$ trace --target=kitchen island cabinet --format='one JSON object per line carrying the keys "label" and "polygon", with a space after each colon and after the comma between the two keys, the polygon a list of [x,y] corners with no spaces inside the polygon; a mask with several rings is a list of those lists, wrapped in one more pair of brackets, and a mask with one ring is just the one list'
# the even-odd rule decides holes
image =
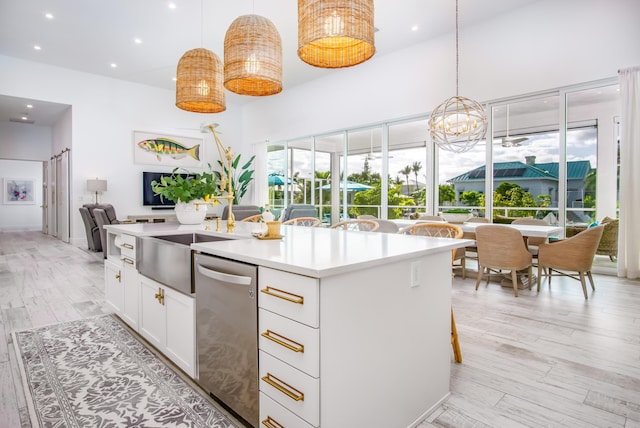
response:
{"label": "kitchen island cabinet", "polygon": [[[194,251],[258,266],[258,324],[260,388],[260,419],[265,426],[338,428],[346,426],[389,427],[414,427],[448,397],[451,356],[450,336],[451,282],[451,250],[469,245],[470,241],[289,226],[281,226],[282,240],[259,240],[250,237],[252,225],[238,223],[236,230],[231,240],[191,244]],[[145,236],[195,232],[216,234],[198,226],[184,228],[176,224],[108,225],[109,232]]]}
{"label": "kitchen island cabinet", "polygon": [[184,295],[140,274],[139,305],[139,333],[189,375],[194,378],[196,374],[195,341],[195,303],[193,297]]}

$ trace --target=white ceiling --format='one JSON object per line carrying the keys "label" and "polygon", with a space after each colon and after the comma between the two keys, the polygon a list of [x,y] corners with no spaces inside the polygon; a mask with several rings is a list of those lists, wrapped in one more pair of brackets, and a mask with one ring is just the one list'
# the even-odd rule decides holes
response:
{"label": "white ceiling", "polygon": [[[338,71],[319,69],[308,65],[297,58],[297,6],[295,0],[185,0],[172,0],[176,7],[170,10],[168,0],[0,0],[0,54],[163,88],[174,89],[173,79],[178,60],[186,50],[201,47],[214,51],[222,60],[225,31],[237,16],[254,13],[270,19],[279,31],[283,43],[283,90]],[[380,56],[453,31],[455,27],[455,2],[451,0],[375,0],[376,55]],[[539,0],[460,0],[459,11],[461,29]],[[0,95],[0,123],[21,115],[28,100]],[[60,114],[60,105],[45,103],[29,112],[29,119],[40,125],[50,125]],[[227,105],[240,104],[250,99],[227,92]],[[44,13],[51,13],[54,19],[47,19]],[[116,63],[118,68],[111,68],[110,63]],[[135,44],[134,38],[139,38],[141,43]],[[41,50],[35,50],[34,45],[40,46]]]}

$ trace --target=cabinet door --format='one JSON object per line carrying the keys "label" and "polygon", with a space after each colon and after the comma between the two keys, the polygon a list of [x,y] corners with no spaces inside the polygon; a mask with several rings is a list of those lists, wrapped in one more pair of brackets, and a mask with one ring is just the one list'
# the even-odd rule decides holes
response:
{"label": "cabinet door", "polygon": [[138,332],[155,346],[161,350],[165,347],[166,327],[165,304],[165,300],[160,297],[165,293],[165,287],[161,286],[156,282],[139,274],[140,292],[139,296],[140,300],[139,309],[139,328]]}
{"label": "cabinet door", "polygon": [[104,268],[105,282],[105,299],[107,303],[115,313],[119,315],[122,311],[124,295],[123,296],[122,277],[122,263],[117,263],[111,260],[105,260]]}
{"label": "cabinet door", "polygon": [[136,331],[138,331],[138,318],[139,312],[138,308],[139,302],[139,293],[140,295],[138,273],[135,266],[135,261],[129,258],[123,256],[122,260],[123,264],[122,268],[123,286],[123,292],[124,298],[121,317],[130,327]]}
{"label": "cabinet door", "polygon": [[166,324],[166,355],[188,374],[195,378],[195,303],[194,299],[181,293],[169,289],[165,289],[165,296]]}

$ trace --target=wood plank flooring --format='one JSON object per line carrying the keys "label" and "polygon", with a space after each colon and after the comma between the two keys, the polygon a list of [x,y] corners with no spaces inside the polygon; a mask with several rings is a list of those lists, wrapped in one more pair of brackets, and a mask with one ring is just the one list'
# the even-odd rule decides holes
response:
{"label": "wood plank flooring", "polygon": [[[475,279],[454,279],[453,302],[463,355],[463,364],[452,363],[451,397],[421,424],[419,428],[442,427],[613,427],[640,428],[640,282],[595,275],[596,289],[585,302],[579,282],[566,278],[554,278],[550,289],[544,282],[541,292],[521,290],[517,299],[512,290],[493,283],[474,290]],[[25,398],[9,332],[108,313],[103,293],[103,261],[101,253],[91,253],[36,232],[0,232],[0,336],[0,427],[29,427]]]}

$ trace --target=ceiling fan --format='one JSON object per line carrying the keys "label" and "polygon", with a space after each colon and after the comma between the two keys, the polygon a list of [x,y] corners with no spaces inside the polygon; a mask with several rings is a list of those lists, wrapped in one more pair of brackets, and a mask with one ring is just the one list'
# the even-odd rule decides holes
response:
{"label": "ceiling fan", "polygon": [[[368,160],[377,160],[382,159],[382,153],[380,152],[374,152],[373,147],[373,128],[370,132],[370,152],[369,152],[365,155],[365,159]],[[392,158],[394,156],[388,156],[388,158]]]}
{"label": "ceiling fan", "polygon": [[502,139],[502,147],[520,147],[522,142],[529,139],[526,137],[509,137],[509,104],[507,104],[506,109],[506,135]]}

